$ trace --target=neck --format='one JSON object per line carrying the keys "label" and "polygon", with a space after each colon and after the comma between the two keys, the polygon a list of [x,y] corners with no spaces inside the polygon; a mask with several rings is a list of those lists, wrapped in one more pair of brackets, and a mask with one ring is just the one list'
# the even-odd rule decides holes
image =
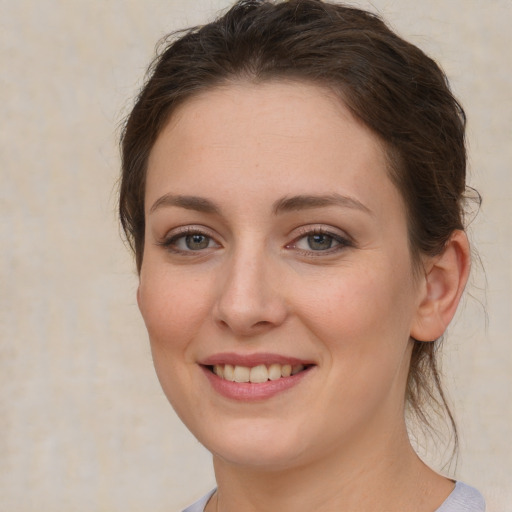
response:
{"label": "neck", "polygon": [[362,434],[360,443],[353,441],[349,447],[332,447],[329,453],[291,468],[248,467],[232,464],[214,455],[214,466],[219,489],[207,508],[207,512],[232,512],[242,510],[246,512],[261,512],[271,510],[302,512],[331,512],[335,510],[366,512],[397,510],[431,511],[436,509],[453,489],[453,483],[432,471],[416,455],[410,443],[404,426],[389,434],[383,433],[368,446],[368,438]]}

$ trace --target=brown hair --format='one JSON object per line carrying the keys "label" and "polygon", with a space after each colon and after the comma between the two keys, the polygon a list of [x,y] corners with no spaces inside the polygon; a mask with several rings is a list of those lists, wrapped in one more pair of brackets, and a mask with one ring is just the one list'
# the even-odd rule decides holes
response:
{"label": "brown hair", "polygon": [[[194,95],[229,81],[244,80],[256,83],[276,79],[307,81],[330,87],[355,115],[383,141],[389,158],[390,175],[404,198],[408,215],[409,241],[416,269],[421,255],[440,254],[454,229],[463,229],[463,203],[465,190],[466,160],[464,111],[451,93],[445,76],[437,64],[420,50],[393,33],[378,16],[356,8],[313,0],[293,0],[278,2],[263,0],[241,0],[215,22],[172,35],[148,70],[148,78],[126,122],[122,136],[122,172],[119,209],[122,227],[135,254],[137,267],[140,272],[144,248],[144,201],[146,168],[149,154],[157,137],[176,107]],[[455,448],[457,444],[456,426],[442,390],[436,358],[439,343],[414,341],[406,395],[409,406],[428,425],[429,415],[422,406],[434,403],[444,407],[453,429]]]}

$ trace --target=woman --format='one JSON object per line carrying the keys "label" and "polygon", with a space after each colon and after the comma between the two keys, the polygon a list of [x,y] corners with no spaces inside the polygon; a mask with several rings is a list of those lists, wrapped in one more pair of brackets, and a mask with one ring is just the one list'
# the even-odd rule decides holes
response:
{"label": "woman", "polygon": [[446,407],[435,360],[436,345],[454,315],[469,274],[470,252],[462,221],[465,184],[464,114],[437,65],[415,47],[399,38],[376,16],[354,8],[311,0],[292,0],[287,2],[241,1],[214,23],[181,34],[159,56],[125,126],[122,141],[121,221],[135,254],[140,280],[137,299],[148,330],[156,371],[166,396],[189,429],[212,452],[218,487],[186,511],[431,511],[484,510],[483,499],[475,489],[442,476],[425,465],[411,448],[404,415],[407,408],[426,420],[426,400],[436,398]]}

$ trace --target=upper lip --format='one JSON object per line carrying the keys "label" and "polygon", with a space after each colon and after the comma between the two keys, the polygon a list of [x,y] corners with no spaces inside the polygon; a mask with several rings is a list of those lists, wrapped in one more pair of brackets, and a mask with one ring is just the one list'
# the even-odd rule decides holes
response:
{"label": "upper lip", "polygon": [[229,364],[235,366],[253,367],[258,365],[285,364],[297,365],[302,364],[303,366],[314,364],[312,361],[295,357],[292,357],[280,354],[268,353],[238,354],[236,353],[217,353],[202,360],[198,363],[205,366],[222,365]]}

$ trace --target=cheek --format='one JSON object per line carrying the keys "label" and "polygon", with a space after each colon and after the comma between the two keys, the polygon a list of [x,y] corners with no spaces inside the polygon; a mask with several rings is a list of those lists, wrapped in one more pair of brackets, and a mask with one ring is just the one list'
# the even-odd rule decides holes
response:
{"label": "cheek", "polygon": [[196,276],[187,277],[177,273],[156,273],[142,272],[139,290],[139,304],[149,335],[153,352],[162,353],[172,353],[184,351],[191,340],[208,317],[210,302],[207,283]]}
{"label": "cheek", "polygon": [[407,305],[412,297],[410,282],[407,276],[392,275],[389,268],[380,272],[367,272],[356,269],[351,269],[341,275],[328,276],[323,280],[313,279],[309,286],[303,282],[302,291],[297,292],[297,301],[307,317],[320,326],[333,331],[337,328],[343,327],[344,333],[357,332],[366,329],[374,329],[376,324],[383,328],[387,324],[402,320],[407,322],[407,315],[405,310],[410,310]]}
{"label": "cheek", "polygon": [[317,279],[314,293],[303,293],[297,301],[301,317],[316,340],[327,348],[327,355],[331,360],[331,364],[340,368],[347,374],[388,371],[402,362],[402,356],[408,344],[413,311],[414,296],[409,276],[393,272],[392,267],[388,266],[385,270],[372,272],[354,268],[325,282],[325,286],[320,286]]}
{"label": "cheek", "polygon": [[204,324],[208,317],[209,306],[205,283],[195,278],[185,279],[181,275],[167,272],[155,272],[152,268],[150,272],[142,272],[139,290],[139,303],[149,336],[155,371],[166,396],[180,417],[185,421],[190,410],[194,410],[194,404],[201,402],[199,397],[193,391],[194,375],[196,364],[192,354],[192,341],[197,337],[197,333]]}

